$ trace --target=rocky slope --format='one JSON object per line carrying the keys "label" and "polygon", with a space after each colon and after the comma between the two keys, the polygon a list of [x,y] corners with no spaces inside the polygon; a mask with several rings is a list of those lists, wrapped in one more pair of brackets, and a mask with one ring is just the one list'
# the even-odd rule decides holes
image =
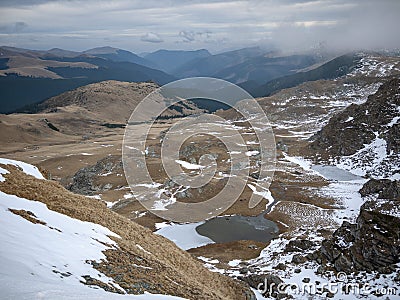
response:
{"label": "rocky slope", "polygon": [[344,222],[334,233],[332,238],[327,240],[323,241],[322,246],[317,253],[323,264],[331,264],[336,271],[352,272],[355,271],[377,271],[384,274],[391,273],[397,269],[397,265],[400,261],[400,181],[380,180],[376,180],[372,179],[365,184],[360,192],[364,196],[365,202],[361,207],[360,212],[355,224]]}
{"label": "rocky slope", "polygon": [[371,95],[366,102],[358,105],[352,104],[343,111],[335,115],[329,120],[328,124],[313,137],[313,142],[308,146],[312,153],[325,159],[329,159],[344,168],[350,170],[359,175],[368,175],[374,177],[392,177],[396,178],[399,176],[400,162],[400,142],[399,138],[400,122],[400,80],[397,76],[385,81],[375,94]]}
{"label": "rocky slope", "polygon": [[123,186],[114,186],[113,183],[116,180],[112,180],[110,175],[115,174],[114,178],[118,174],[122,175],[124,171],[121,157],[114,155],[110,155],[97,162],[95,165],[82,168],[74,175],[72,179],[72,183],[68,187],[68,189],[75,193],[85,195],[94,195],[111,189],[112,188],[120,188]]}
{"label": "rocky slope", "polygon": [[[174,295],[191,299],[253,299],[253,294],[246,285],[223,276],[209,271],[187,253],[179,249],[170,241],[111,211],[100,201],[71,193],[55,182],[45,180],[36,169],[36,177],[26,173],[26,169],[34,171],[34,167],[19,162],[2,159],[0,171],[0,205],[8,207],[9,213],[2,221],[9,220],[14,213],[14,222],[32,222],[34,227],[30,229],[33,233],[42,226],[49,226],[50,232],[58,232],[51,241],[43,240],[42,243],[51,243],[53,251],[49,250],[46,262],[41,263],[42,258],[37,259],[46,277],[60,278],[66,284],[75,278],[83,284],[100,287],[106,291],[125,294],[143,294],[144,292]],[[63,239],[68,239],[70,235],[66,231],[72,229],[74,238],[78,239],[81,234],[82,239],[78,241],[85,250],[96,243],[103,245],[102,258],[81,260],[79,264],[97,271],[99,275],[95,277],[92,273],[79,273],[84,269],[76,269],[68,259],[72,254],[61,251],[59,259],[64,265],[50,259],[58,254],[55,250]],[[16,263],[17,257],[4,257],[0,251],[1,261],[8,262],[1,272],[17,282],[22,279],[14,276],[14,270],[24,264],[30,265],[29,259],[34,253],[23,255],[29,260]],[[81,227],[89,222],[95,227],[94,232],[105,231],[109,238],[106,242],[98,236],[86,245],[83,239],[86,235]],[[60,213],[58,219],[63,220],[64,216],[70,217],[71,222],[84,221],[81,226],[70,228],[59,220],[55,228],[51,226],[55,219],[47,216],[55,212]],[[13,244],[1,244],[8,247],[22,243],[23,232],[18,232],[18,225],[12,228],[14,236]],[[31,280],[44,289],[46,285],[33,272]],[[40,202],[47,206],[46,215],[37,207]],[[14,196],[14,204],[7,203]],[[21,271],[24,278],[30,274]],[[17,295],[17,291],[6,290]],[[31,249],[32,245],[27,244],[26,248]],[[104,282],[104,276],[110,280]],[[17,249],[19,254],[23,249]],[[85,252],[75,250],[81,254]]]}

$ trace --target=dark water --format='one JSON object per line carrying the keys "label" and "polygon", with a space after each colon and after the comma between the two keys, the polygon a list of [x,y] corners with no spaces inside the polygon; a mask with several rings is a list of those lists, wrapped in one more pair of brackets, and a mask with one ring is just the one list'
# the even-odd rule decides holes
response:
{"label": "dark water", "polygon": [[340,181],[350,181],[359,179],[362,178],[358,176],[353,174],[348,171],[339,168],[335,166],[323,165],[314,165],[310,168],[316,171],[329,180]]}
{"label": "dark water", "polygon": [[201,235],[208,237],[215,242],[227,242],[239,240],[251,240],[263,242],[267,242],[278,236],[279,230],[276,224],[273,222],[264,218],[264,213],[256,217],[232,216],[218,217],[208,220],[203,224],[196,227],[196,231]]}

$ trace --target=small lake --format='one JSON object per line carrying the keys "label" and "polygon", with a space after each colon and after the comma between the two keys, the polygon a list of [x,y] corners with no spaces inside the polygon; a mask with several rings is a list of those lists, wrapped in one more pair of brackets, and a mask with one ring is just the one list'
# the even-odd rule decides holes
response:
{"label": "small lake", "polygon": [[240,240],[252,240],[262,242],[267,242],[278,236],[279,230],[277,225],[273,222],[264,218],[264,212],[260,215],[255,217],[248,217],[236,215],[234,216],[224,216],[218,217],[208,220],[204,223],[196,227],[196,232],[201,235],[209,238],[215,242],[228,242]]}
{"label": "small lake", "polygon": [[[196,232],[201,235],[209,238],[216,243],[225,242],[229,242],[239,240],[251,240],[263,242],[267,242],[278,236],[279,230],[276,223],[264,218],[265,212],[255,217],[247,217],[238,215],[232,216],[222,216],[211,219],[200,225],[195,228]],[[334,181],[350,181],[362,179],[362,177],[353,174],[348,171],[339,168],[335,166],[323,165],[314,165],[310,168],[317,172],[327,179]]]}
{"label": "small lake", "polygon": [[362,179],[362,177],[355,175],[350,172],[346,170],[341,169],[335,166],[325,165],[312,165],[311,169],[317,172],[327,179],[329,180],[340,181],[349,181]]}

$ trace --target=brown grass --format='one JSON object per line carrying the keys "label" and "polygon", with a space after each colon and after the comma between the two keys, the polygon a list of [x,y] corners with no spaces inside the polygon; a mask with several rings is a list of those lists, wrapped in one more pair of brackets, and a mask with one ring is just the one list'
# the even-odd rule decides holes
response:
{"label": "brown grass", "polygon": [[240,241],[235,241],[224,243],[209,244],[201,247],[189,249],[188,252],[197,257],[201,256],[209,258],[218,259],[220,263],[215,266],[222,268],[230,268],[227,264],[231,260],[239,258],[243,260],[247,260],[255,258],[259,256],[261,251],[270,243],[264,243],[255,241],[243,240],[238,240]]}
{"label": "brown grass", "polygon": [[39,220],[35,215],[35,214],[30,211],[13,209],[7,209],[11,212],[22,217],[28,221],[35,224],[46,225],[46,222]]}
{"label": "brown grass", "polygon": [[307,228],[314,228],[316,229],[320,227],[324,228],[328,228],[333,226],[336,224],[332,217],[334,214],[334,210],[328,209],[322,209],[318,207],[305,204],[297,202],[287,201],[281,201],[275,206],[273,211],[266,215],[266,218],[273,221],[280,221],[288,225],[290,229]]}

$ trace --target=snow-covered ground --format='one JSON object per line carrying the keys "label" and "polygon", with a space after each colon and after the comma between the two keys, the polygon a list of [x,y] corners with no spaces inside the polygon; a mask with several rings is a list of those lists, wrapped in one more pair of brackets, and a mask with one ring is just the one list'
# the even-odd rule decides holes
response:
{"label": "snow-covered ground", "polygon": [[396,155],[387,154],[387,141],[381,138],[377,137],[369,144],[367,144],[361,149],[352,155],[341,157],[336,165],[341,168],[359,176],[364,176],[368,174],[375,178],[388,178],[393,180],[400,179],[400,174],[396,172],[400,169],[400,158]]}
{"label": "snow-covered ground", "polygon": [[15,166],[22,169],[22,171],[29,175],[33,176],[38,179],[44,179],[43,175],[40,172],[37,167],[26,163],[14,160],[4,158],[0,158],[0,164],[11,165]]}
{"label": "snow-covered ground", "polygon": [[163,222],[165,223],[157,223],[155,228],[159,229],[154,233],[161,235],[174,242],[181,249],[185,250],[202,246],[209,244],[214,243],[212,240],[207,237],[198,234],[195,229],[198,226],[205,222],[192,223],[182,224],[169,223]]}
{"label": "snow-covered ground", "polygon": [[[102,251],[119,245],[109,237],[119,238],[119,236],[108,229],[95,223],[81,221],[53,211],[48,209],[46,205],[38,201],[33,201],[0,192],[0,287],[1,299],[119,299],[123,298],[136,299],[183,299],[177,297],[147,294],[141,295],[123,295],[107,292],[97,287],[92,287],[82,284],[86,281],[82,276],[88,275],[105,283],[111,284],[118,289],[122,289],[112,279],[94,269],[88,261],[98,261],[106,258]],[[0,164],[10,164],[19,167],[26,173],[40,179],[45,180],[36,167],[25,163],[6,159],[0,159]],[[34,223],[12,212],[11,210],[28,212]],[[9,172],[2,168],[0,172],[0,181],[7,180],[1,175]]]}
{"label": "snow-covered ground", "polygon": [[319,195],[335,199],[338,205],[338,208],[335,213],[335,220],[339,225],[344,221],[342,220],[353,221],[358,216],[359,210],[363,202],[361,196],[358,192],[367,180],[361,177],[356,176],[349,172],[338,168],[334,166],[313,165],[310,161],[300,157],[293,157],[284,153],[284,159],[298,165],[305,171],[322,177],[330,181],[328,185],[317,190],[316,194]]}

